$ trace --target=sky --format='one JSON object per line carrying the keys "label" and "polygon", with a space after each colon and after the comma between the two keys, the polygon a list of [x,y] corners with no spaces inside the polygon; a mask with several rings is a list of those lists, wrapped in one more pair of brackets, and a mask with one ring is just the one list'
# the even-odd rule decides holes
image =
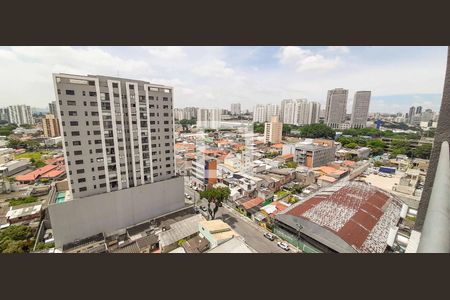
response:
{"label": "sky", "polygon": [[174,107],[189,106],[230,109],[230,103],[241,103],[242,108],[251,110],[257,104],[278,104],[284,99],[306,98],[321,103],[324,107],[328,90],[338,87],[349,89],[348,113],[350,113],[353,95],[358,90],[372,90],[370,112],[407,112],[411,105],[438,110],[442,95],[448,47],[414,47],[410,46],[390,47],[381,46],[361,47],[332,46],[328,47],[285,46],[281,47],[270,46],[236,46],[210,47],[206,46],[186,47],[171,46],[151,47],[138,46],[132,47],[27,47],[0,47],[0,79],[1,85],[0,106],[23,104],[41,108],[47,107],[49,102],[55,100],[52,78],[52,73],[107,75],[148,81],[158,84],[165,84],[174,87]]}

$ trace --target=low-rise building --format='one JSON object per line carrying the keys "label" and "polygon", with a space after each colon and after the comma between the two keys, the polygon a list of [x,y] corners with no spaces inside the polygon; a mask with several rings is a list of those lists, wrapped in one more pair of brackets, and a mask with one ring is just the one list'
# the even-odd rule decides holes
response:
{"label": "low-rise building", "polygon": [[41,218],[42,210],[42,206],[43,205],[39,204],[38,205],[34,205],[15,209],[10,208],[10,209],[6,214],[7,222],[11,224],[13,224],[22,223],[34,220],[38,220]]}
{"label": "low-rise building", "polygon": [[274,233],[298,247],[304,252],[375,253],[384,253],[388,248],[388,237],[391,231],[398,225],[401,218],[402,203],[398,197],[366,183],[353,181],[341,181],[329,187],[321,189],[303,201],[293,204],[275,217]]}
{"label": "low-rise building", "polygon": [[208,221],[203,221],[199,223],[199,236],[204,238],[208,240],[209,244],[209,248],[213,249],[223,243],[231,239],[237,235],[230,226],[221,220],[212,220]]}

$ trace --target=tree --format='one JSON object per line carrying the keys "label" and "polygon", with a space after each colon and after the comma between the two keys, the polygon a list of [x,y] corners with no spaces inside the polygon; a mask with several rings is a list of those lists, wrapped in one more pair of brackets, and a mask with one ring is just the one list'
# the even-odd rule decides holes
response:
{"label": "tree", "polygon": [[[211,220],[215,219],[215,216],[219,208],[220,207],[221,207],[224,200],[229,198],[230,193],[230,189],[227,187],[220,187],[218,188],[210,188],[200,192],[200,197],[203,198],[207,199],[208,203],[208,211]],[[215,204],[213,208],[211,208],[211,204]]]}
{"label": "tree", "polygon": [[292,193],[296,193],[298,194],[302,193],[303,189],[303,188],[300,184],[297,184],[293,185],[290,189],[290,190]]}
{"label": "tree", "polygon": [[23,253],[30,252],[33,245],[33,235],[31,227],[22,225],[12,225],[0,231],[0,253]]}
{"label": "tree", "polygon": [[335,137],[335,131],[331,128],[325,125],[326,124],[322,124],[318,123],[320,124],[314,124],[306,125],[300,128],[300,136],[304,138],[325,138],[334,139]]}
{"label": "tree", "polygon": [[298,165],[298,163],[293,161],[290,161],[286,162],[286,167],[289,168],[296,168]]}
{"label": "tree", "polygon": [[367,146],[370,148],[373,155],[380,155],[384,153],[385,144],[382,140],[378,139],[372,139],[367,142]]}
{"label": "tree", "polygon": [[354,143],[350,143],[343,146],[350,149],[354,149],[358,147],[358,144]]}
{"label": "tree", "polygon": [[264,123],[258,123],[258,122],[253,124],[253,129],[254,133],[264,133]]}
{"label": "tree", "polygon": [[424,144],[422,145],[417,147],[413,152],[414,157],[416,157],[424,159],[429,159],[431,154],[432,146],[432,144]]}

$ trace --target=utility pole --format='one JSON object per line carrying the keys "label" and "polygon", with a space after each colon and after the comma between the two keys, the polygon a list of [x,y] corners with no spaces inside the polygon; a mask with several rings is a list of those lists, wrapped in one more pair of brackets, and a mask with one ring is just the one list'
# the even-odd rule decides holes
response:
{"label": "utility pole", "polygon": [[300,252],[299,246],[300,238],[300,232],[301,234],[300,230],[304,227],[303,226],[297,223],[296,222],[297,228],[297,249],[299,254]]}

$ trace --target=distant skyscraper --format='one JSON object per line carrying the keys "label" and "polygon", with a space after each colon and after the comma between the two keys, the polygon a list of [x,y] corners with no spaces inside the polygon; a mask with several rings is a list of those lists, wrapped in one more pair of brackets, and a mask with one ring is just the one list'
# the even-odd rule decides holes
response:
{"label": "distant skyscraper", "polygon": [[266,106],[264,105],[259,105],[259,104],[254,107],[253,116],[253,122],[262,123],[266,122],[267,115]]}
{"label": "distant skyscraper", "polygon": [[0,108],[0,121],[5,121],[9,122],[8,111],[8,109],[6,108]]}
{"label": "distant skyscraper", "polygon": [[350,123],[352,128],[362,128],[366,127],[368,116],[370,101],[371,95],[371,91],[357,91],[354,96],[353,103],[351,118],[351,122]]}
{"label": "distant skyscraper", "polygon": [[282,135],[283,123],[279,123],[279,117],[277,116],[272,116],[270,122],[266,122],[265,125],[264,135],[266,144],[267,143],[280,143],[282,139]]}
{"label": "distant skyscraper", "polygon": [[56,101],[53,101],[49,103],[49,114],[53,115],[53,116],[57,117],[57,112]]}
{"label": "distant skyscraper", "polygon": [[232,104],[231,105],[231,115],[240,115],[241,113],[241,104],[239,103],[234,103]]}
{"label": "distant skyscraper", "polygon": [[431,109],[427,109],[422,113],[421,117],[421,121],[424,122],[428,122],[432,120],[433,120],[434,114],[432,110]]}
{"label": "distant skyscraper", "polygon": [[325,123],[332,128],[339,128],[341,124],[345,122],[346,114],[346,110],[348,94],[348,90],[340,88],[336,88],[328,91],[326,106],[326,110]]}
{"label": "distant skyscraper", "polygon": [[314,124],[319,123],[319,120],[321,108],[320,104],[321,103],[312,101],[308,103],[308,117],[307,124]]}
{"label": "distant skyscraper", "polygon": [[296,124],[297,122],[297,116],[298,114],[297,109],[296,100],[283,100],[281,105],[283,108],[282,117],[283,115],[282,123],[287,124]]}
{"label": "distant skyscraper", "polygon": [[280,109],[278,105],[271,104],[267,104],[266,107],[266,121],[269,122],[273,116],[279,116],[280,112]]}
{"label": "distant skyscraper", "polygon": [[8,107],[8,118],[10,123],[13,123],[18,125],[29,124],[31,125],[34,124],[34,120],[32,114],[31,108],[30,106],[22,105],[14,105]]}
{"label": "distant skyscraper", "polygon": [[408,123],[411,124],[416,110],[414,106],[413,106],[411,107],[410,107],[408,115]]}
{"label": "distant skyscraper", "polygon": [[418,106],[416,109],[416,114],[421,114],[422,112],[422,106]]}
{"label": "distant skyscraper", "polygon": [[174,111],[174,119],[178,121],[183,120],[184,118],[184,110],[179,108],[175,108]]}
{"label": "distant skyscraper", "polygon": [[60,130],[59,122],[57,118],[52,114],[48,114],[43,118],[42,119],[42,125],[45,138],[46,137],[56,137],[61,135]]}
{"label": "distant skyscraper", "polygon": [[220,127],[221,113],[221,109],[215,108],[217,109],[211,109],[199,108],[197,114],[197,126],[198,128],[207,129],[219,129]]}

